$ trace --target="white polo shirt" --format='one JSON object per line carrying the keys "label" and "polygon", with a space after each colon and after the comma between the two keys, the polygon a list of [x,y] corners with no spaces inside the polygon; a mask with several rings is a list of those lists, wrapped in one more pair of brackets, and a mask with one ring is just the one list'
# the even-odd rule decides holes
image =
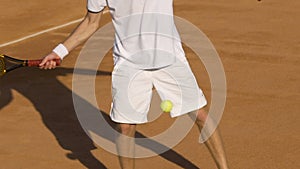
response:
{"label": "white polo shirt", "polygon": [[107,6],[109,9],[112,17],[115,30],[115,40],[113,52],[114,60],[114,65],[121,59],[128,61],[138,68],[145,69],[152,69],[164,67],[173,64],[177,58],[178,59],[185,60],[185,55],[181,43],[179,35],[174,22],[173,11],[173,0],[88,0],[87,7],[89,12],[99,13]]}

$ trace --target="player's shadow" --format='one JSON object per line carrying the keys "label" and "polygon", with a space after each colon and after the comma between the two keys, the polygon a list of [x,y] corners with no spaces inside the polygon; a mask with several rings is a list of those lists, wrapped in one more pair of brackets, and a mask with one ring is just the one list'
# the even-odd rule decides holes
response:
{"label": "player's shadow", "polygon": [[[98,159],[90,152],[96,148],[91,139],[86,135],[79,122],[74,109],[72,96],[74,93],[58,80],[58,76],[65,76],[73,73],[73,68],[60,68],[62,67],[49,71],[45,71],[37,69],[20,69],[10,73],[0,79],[0,90],[1,94],[0,99],[0,110],[7,105],[13,100],[12,94],[12,90],[15,90],[31,101],[35,108],[40,114],[45,125],[52,133],[61,147],[66,150],[71,151],[66,156],[70,159],[79,160],[86,168],[93,169],[103,169],[107,168],[101,161],[101,159]],[[158,155],[184,168],[190,169],[197,168],[195,165],[173,150],[171,148],[169,151]],[[108,123],[114,127],[115,124],[111,121],[107,113],[97,110],[97,112],[100,112]],[[163,148],[166,149],[166,147],[158,142],[148,139],[150,143],[159,149]],[[74,95],[79,99],[87,106],[87,104],[92,111],[98,108],[96,108],[82,98],[81,97]],[[111,76],[111,72],[98,71],[96,76]],[[80,73],[87,75],[91,75],[94,71],[85,70],[81,70]],[[141,146],[150,149],[154,152],[157,151],[146,144],[141,144]],[[137,131],[137,137],[145,138],[147,137]],[[104,138],[114,143],[114,138],[110,137]]]}

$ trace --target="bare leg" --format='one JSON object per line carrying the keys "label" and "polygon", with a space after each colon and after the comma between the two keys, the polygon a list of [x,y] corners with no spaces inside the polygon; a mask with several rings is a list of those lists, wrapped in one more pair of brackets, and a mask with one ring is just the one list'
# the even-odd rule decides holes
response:
{"label": "bare leg", "polygon": [[[227,169],[229,168],[227,164],[226,156],[224,150],[222,141],[219,133],[218,130],[215,130],[215,131],[212,135],[205,143],[216,163],[218,168],[221,169]],[[201,108],[203,109],[199,109],[197,113],[196,123],[198,126],[200,133],[201,131],[208,117],[206,112],[205,109]],[[204,131],[202,131],[202,132],[206,132]]]}
{"label": "bare leg", "polygon": [[134,156],[135,144],[134,139],[131,139],[134,137],[136,128],[136,125],[132,124],[118,124],[118,126],[117,128],[120,133],[116,140],[117,149],[119,154],[119,158],[120,164],[122,169],[134,169],[135,165],[134,160]]}

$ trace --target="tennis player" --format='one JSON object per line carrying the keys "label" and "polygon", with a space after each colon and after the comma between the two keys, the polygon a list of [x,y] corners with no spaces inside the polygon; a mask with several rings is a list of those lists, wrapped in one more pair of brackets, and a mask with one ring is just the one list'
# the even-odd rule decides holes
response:
{"label": "tennis player", "polygon": [[[111,119],[116,122],[121,135],[117,140],[117,147],[119,151],[123,153],[134,154],[134,144],[127,140],[125,136],[134,137],[136,128],[136,124],[146,123],[152,92],[152,88],[155,87],[162,100],[171,100],[174,106],[170,113],[171,117],[175,117],[195,111],[197,111],[196,123],[200,132],[208,117],[205,108],[207,102],[201,90],[198,85],[183,51],[179,35],[174,23],[173,12],[173,0],[87,0],[87,6],[88,12],[83,20],[79,25],[64,42],[55,47],[53,51],[43,59],[40,68],[47,69],[52,69],[56,67],[56,63],[53,60],[58,58],[63,59],[71,51],[80,44],[86,40],[98,29],[101,16],[105,7],[109,9],[115,30],[115,40],[113,52],[114,65],[114,69],[112,73],[112,92],[113,98],[110,115]],[[217,130],[216,130],[206,143],[209,150],[219,169],[228,169],[225,155],[221,139]],[[120,164],[122,169],[134,169],[134,158],[124,157],[120,154]]]}

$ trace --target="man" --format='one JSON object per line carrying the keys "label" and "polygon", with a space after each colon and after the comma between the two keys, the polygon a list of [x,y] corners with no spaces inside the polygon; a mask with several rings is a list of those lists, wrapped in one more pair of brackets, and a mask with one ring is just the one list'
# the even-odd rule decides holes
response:
{"label": "man", "polygon": [[[107,6],[110,11],[115,29],[114,58],[114,70],[112,74],[112,88],[113,100],[110,115],[112,120],[118,124],[118,129],[122,135],[117,140],[117,147],[120,154],[120,164],[123,169],[134,168],[134,156],[134,148],[126,136],[134,137],[136,124],[147,123],[147,115],[152,94],[152,89],[154,86],[163,100],[171,100],[174,106],[170,114],[174,117],[182,115],[197,110],[196,122],[200,132],[208,117],[204,108],[206,105],[206,100],[201,90],[198,85],[186,59],[173,18],[173,0],[88,0],[87,7],[88,11],[84,19],[68,38],[61,44],[56,47],[53,52],[46,56],[40,66],[42,69],[50,69],[55,68],[56,64],[53,59],[62,59],[72,50],[77,46],[86,40],[99,28],[99,24],[103,9]],[[206,143],[219,169],[228,169],[225,155],[220,137],[216,130]],[[125,153],[125,157],[121,156]]]}

